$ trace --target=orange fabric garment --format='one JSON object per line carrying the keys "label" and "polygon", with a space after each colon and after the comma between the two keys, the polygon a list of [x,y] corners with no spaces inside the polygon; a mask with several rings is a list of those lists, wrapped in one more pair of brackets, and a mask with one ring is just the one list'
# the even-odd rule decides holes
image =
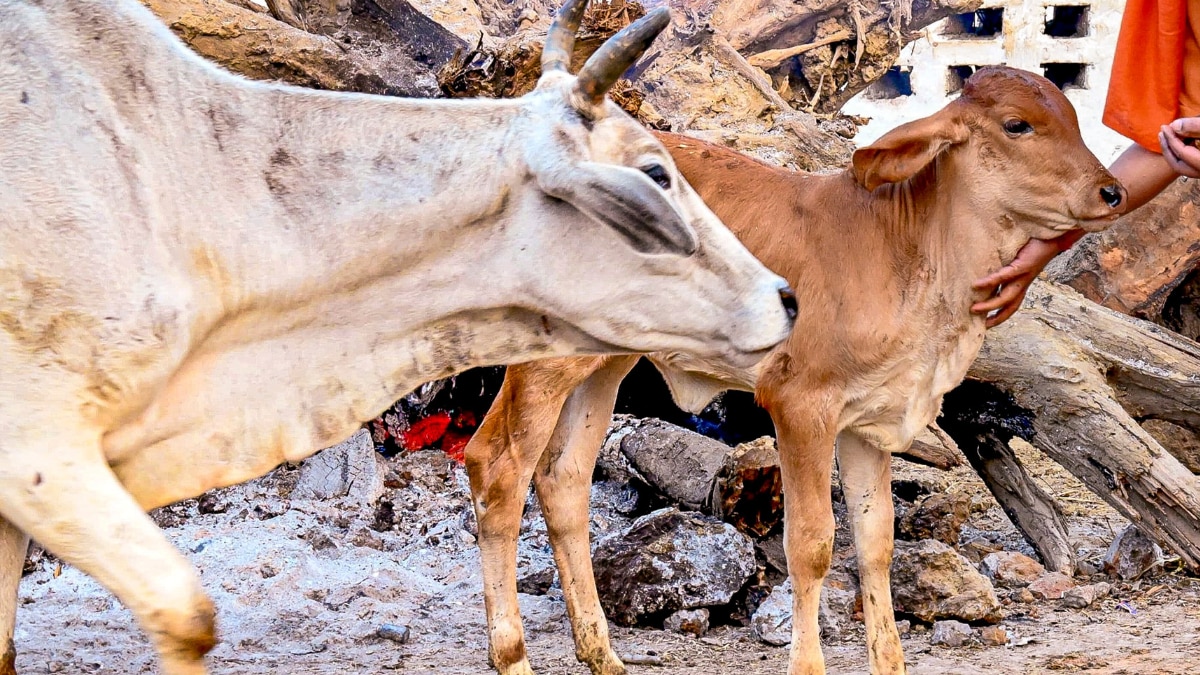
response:
{"label": "orange fabric garment", "polygon": [[[1189,5],[1200,5],[1200,0],[1127,0],[1115,55],[1103,120],[1106,125],[1151,151],[1161,152],[1157,138],[1160,126],[1178,118],[1184,77],[1184,56],[1190,50],[1189,56],[1200,58],[1195,39],[1188,27]],[[1187,42],[1193,42],[1192,49],[1188,49]],[[1196,23],[1200,26],[1200,14]]]}
{"label": "orange fabric garment", "polygon": [[1191,117],[1200,115],[1200,0],[1187,0],[1187,30],[1184,42],[1184,49],[1179,110],[1179,117]]}

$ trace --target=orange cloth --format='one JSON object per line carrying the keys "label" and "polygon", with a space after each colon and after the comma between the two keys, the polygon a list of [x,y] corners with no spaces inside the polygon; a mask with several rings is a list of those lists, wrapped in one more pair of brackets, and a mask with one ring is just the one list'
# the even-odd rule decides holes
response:
{"label": "orange cloth", "polygon": [[1192,117],[1200,115],[1200,0],[1187,0],[1187,32],[1184,42],[1184,50],[1179,108],[1179,117]]}
{"label": "orange cloth", "polygon": [[[1115,55],[1103,120],[1106,125],[1151,151],[1161,152],[1157,137],[1160,127],[1179,117],[1184,71],[1185,51],[1192,57],[1200,57],[1195,38],[1188,26],[1188,6],[1198,4],[1198,0],[1127,0]],[[1200,14],[1196,23],[1200,26]]]}

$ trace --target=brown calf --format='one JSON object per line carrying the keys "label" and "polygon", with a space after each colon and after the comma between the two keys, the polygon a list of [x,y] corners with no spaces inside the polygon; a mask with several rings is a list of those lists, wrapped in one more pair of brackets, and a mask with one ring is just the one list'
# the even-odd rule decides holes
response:
{"label": "brown calf", "polygon": [[[983,342],[985,321],[968,308],[983,297],[970,283],[1008,262],[1031,237],[1052,238],[1074,228],[1101,229],[1117,216],[1124,191],[1083,144],[1072,105],[1047,79],[1009,68],[981,70],[968,81],[961,97],[936,114],[902,126],[854,154],[852,167],[834,175],[799,174],[767,166],[729,150],[673,134],[660,135],[683,175],[753,253],[792,283],[799,297],[800,319],[790,339],[755,372],[731,372],[675,355],[651,355],[680,403],[696,409],[722,388],[754,388],[776,424],[786,499],[785,536],[789,571],[796,593],[790,675],[824,673],[817,618],[819,591],[830,563],[834,526],[829,490],[835,449],[857,549],[872,673],[904,673],[905,665],[892,610],[889,576],[892,547],[893,509],[890,494],[890,454],[903,450],[938,413],[942,396],[961,381]],[[580,658],[598,675],[625,672],[611,648],[590,565],[587,524],[590,475],[614,404],[617,387],[637,356],[559,359],[511,367],[500,394],[466,452],[480,533],[492,661],[501,674],[529,673],[515,589],[515,546],[526,487],[533,481],[545,515]]]}

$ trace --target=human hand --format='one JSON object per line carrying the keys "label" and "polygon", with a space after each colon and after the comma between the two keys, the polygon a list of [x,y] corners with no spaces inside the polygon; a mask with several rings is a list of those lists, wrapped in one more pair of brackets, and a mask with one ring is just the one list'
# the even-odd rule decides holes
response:
{"label": "human hand", "polygon": [[1159,136],[1160,143],[1164,158],[1173,170],[1182,175],[1194,178],[1200,178],[1200,149],[1195,145],[1200,136],[1200,117],[1179,118],[1170,124],[1162,127]]}
{"label": "human hand", "polygon": [[1012,262],[992,274],[973,283],[973,288],[980,290],[995,290],[998,286],[1000,290],[986,300],[974,304],[970,309],[974,313],[986,315],[998,309],[995,315],[988,317],[986,325],[990,329],[1004,322],[1018,310],[1031,283],[1054,257],[1071,246],[1085,233],[1081,230],[1076,230],[1051,240],[1031,239],[1018,253]]}

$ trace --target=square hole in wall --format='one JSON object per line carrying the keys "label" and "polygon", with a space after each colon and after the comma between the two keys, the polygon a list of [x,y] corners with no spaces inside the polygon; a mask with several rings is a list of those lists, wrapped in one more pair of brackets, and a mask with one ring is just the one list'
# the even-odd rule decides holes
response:
{"label": "square hole in wall", "polygon": [[1088,88],[1086,79],[1087,65],[1080,63],[1046,63],[1041,65],[1044,76],[1062,90],[1075,88],[1084,89]]}
{"label": "square hole in wall", "polygon": [[1065,38],[1082,37],[1089,34],[1089,7],[1085,5],[1055,5],[1046,7],[1044,34],[1054,37]]}
{"label": "square hole in wall", "polygon": [[1003,8],[984,8],[976,11],[954,15],[947,19],[942,34],[951,37],[964,39],[975,38],[991,38],[1002,33],[1003,29]]}
{"label": "square hole in wall", "polygon": [[947,94],[953,94],[958,92],[963,88],[965,81],[981,66],[971,65],[956,65],[948,67],[947,78]]}
{"label": "square hole in wall", "polygon": [[877,100],[886,99],[894,99],[913,95],[911,80],[911,66],[894,66],[887,71],[875,82],[870,85],[864,94],[867,99]]}

